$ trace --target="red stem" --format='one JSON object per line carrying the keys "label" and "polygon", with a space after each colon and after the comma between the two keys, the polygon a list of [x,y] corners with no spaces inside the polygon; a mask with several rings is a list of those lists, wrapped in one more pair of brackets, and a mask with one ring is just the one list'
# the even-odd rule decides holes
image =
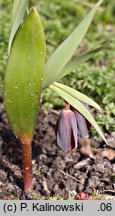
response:
{"label": "red stem", "polygon": [[70,110],[70,104],[69,103],[65,101],[65,106],[64,108],[66,111]]}
{"label": "red stem", "polygon": [[22,154],[23,166],[23,170],[24,186],[24,191],[27,192],[31,191],[32,189],[32,145],[31,140],[26,139],[28,138],[24,138],[21,140],[22,146]]}

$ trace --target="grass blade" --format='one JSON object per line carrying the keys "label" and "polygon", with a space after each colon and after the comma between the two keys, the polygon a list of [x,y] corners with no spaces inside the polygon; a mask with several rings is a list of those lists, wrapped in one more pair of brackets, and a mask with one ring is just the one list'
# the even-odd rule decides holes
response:
{"label": "grass blade", "polygon": [[81,101],[95,108],[100,111],[101,111],[101,107],[94,101],[93,100],[82,93],[72,88],[60,83],[56,82],[52,84],[55,86],[56,86],[65,91],[72,96],[80,101]]}
{"label": "grass blade", "polygon": [[76,99],[71,95],[67,93],[67,92],[56,86],[52,85],[50,85],[50,89],[54,91],[61,97],[66,101],[69,103],[84,116],[92,125],[96,130],[101,137],[106,143],[107,145],[107,142],[101,130],[96,122],[88,110]]}
{"label": "grass blade", "polygon": [[58,76],[67,63],[72,57],[76,49],[79,45],[84,37],[90,25],[97,10],[100,5],[103,1],[104,0],[99,0],[97,4],[95,6],[88,14],[79,25],[70,35],[57,49],[52,55],[46,64],[46,68],[44,76],[43,87],[44,88],[48,87]]}
{"label": "grass blade", "polygon": [[9,42],[8,50],[8,54],[10,54],[10,52],[14,38],[17,31],[19,27],[22,22],[27,8],[29,1],[30,0],[20,0],[19,5],[18,4],[14,5],[15,10],[17,7],[17,12],[12,12],[14,13],[13,16],[15,16],[13,24],[11,31]]}
{"label": "grass blade", "polygon": [[32,139],[33,134],[35,126],[40,99],[41,93],[43,73],[44,69],[45,59],[45,49],[46,51],[45,40],[42,25],[38,14],[35,8],[33,8],[30,13],[26,18],[23,24],[19,29],[14,40],[11,52],[9,59],[7,70],[5,77],[4,98],[6,111],[10,122],[13,129],[16,135],[21,141],[23,136],[24,137]]}
{"label": "grass blade", "polygon": [[93,58],[95,54],[96,54],[103,49],[107,48],[107,47],[111,42],[112,41],[107,41],[105,42],[97,48],[89,51],[85,53],[84,53],[81,55],[73,59],[69,62],[67,64],[57,78],[57,80],[58,80],[69,74],[69,73],[73,71],[81,64],[82,64],[92,58]]}

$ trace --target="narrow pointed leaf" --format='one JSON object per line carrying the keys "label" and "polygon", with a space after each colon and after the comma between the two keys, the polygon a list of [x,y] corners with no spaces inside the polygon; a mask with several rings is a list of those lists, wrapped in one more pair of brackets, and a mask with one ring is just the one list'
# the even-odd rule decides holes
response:
{"label": "narrow pointed leaf", "polygon": [[4,97],[6,110],[9,120],[14,131],[17,136],[18,136],[21,140],[23,136],[32,138],[35,126],[37,114],[39,106],[40,98],[41,94],[42,82],[44,68],[45,60],[45,41],[44,34],[40,18],[35,8],[33,8],[22,25],[19,29],[14,40],[14,41],[9,59],[7,70],[5,77],[5,85],[4,90],[5,88]]}
{"label": "narrow pointed leaf", "polygon": [[95,54],[96,54],[103,49],[105,49],[110,43],[110,41],[106,41],[108,42],[105,42],[97,48],[89,51],[85,53],[84,53],[81,55],[77,57],[76,57],[69,62],[67,64],[57,78],[57,80],[58,80],[69,74],[69,73],[73,71],[78,68],[80,64],[82,64],[95,56]]}
{"label": "narrow pointed leaf", "polygon": [[13,25],[17,11],[20,4],[21,0],[14,0],[13,4],[12,15],[11,24]]}
{"label": "narrow pointed leaf", "polygon": [[10,36],[8,50],[8,54],[10,54],[10,52],[14,38],[17,31],[19,27],[23,20],[28,4],[29,0],[20,0],[20,1],[18,6],[18,1],[15,6],[14,4],[15,9],[14,9],[15,11],[17,7],[17,11],[15,12],[13,12],[13,17],[14,21],[12,27]]}
{"label": "narrow pointed leaf", "polygon": [[80,101],[81,101],[95,108],[100,111],[101,111],[101,107],[94,101],[93,100],[82,93],[72,88],[60,83],[56,82],[55,82],[52,84],[60,88],[65,91],[72,96]]}
{"label": "narrow pointed leaf", "polygon": [[77,110],[89,121],[99,134],[103,140],[107,143],[107,142],[101,130],[96,122],[88,110],[76,99],[65,91],[56,86],[52,85],[50,85],[50,89],[52,89],[54,91],[61,97],[66,101],[69,103]]}
{"label": "narrow pointed leaf", "polygon": [[84,37],[89,27],[98,8],[103,1],[104,0],[99,0],[97,4],[95,6],[83,20],[79,25],[70,35],[56,50],[52,55],[48,61],[47,60],[45,72],[44,76],[43,87],[44,88],[48,87],[58,76],[67,63],[72,57],[76,49],[79,45]]}

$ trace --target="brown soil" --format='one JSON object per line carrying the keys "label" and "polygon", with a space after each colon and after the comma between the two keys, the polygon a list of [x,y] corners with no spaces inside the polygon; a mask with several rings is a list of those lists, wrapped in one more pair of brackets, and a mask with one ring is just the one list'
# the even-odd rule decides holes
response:
{"label": "brown soil", "polygon": [[[51,110],[47,111],[40,110],[39,117],[33,141],[33,158],[32,162],[33,168],[33,191],[39,195],[42,195],[46,197],[56,195],[60,195],[67,198],[70,191],[84,192],[91,193],[93,189],[99,190],[101,194],[105,191],[111,195],[115,195],[115,160],[110,161],[109,159],[102,157],[100,152],[106,149],[105,145],[102,141],[98,143],[91,139],[92,149],[96,159],[91,159],[83,157],[79,152],[79,148],[65,155],[58,147],[56,144],[54,129],[58,116],[56,112]],[[9,125],[4,109],[2,98],[0,98],[0,148],[1,146],[0,155],[0,199],[10,198],[11,196],[17,199],[33,199],[32,194],[26,195],[23,192],[22,162],[21,146],[19,142],[14,135]],[[115,139],[115,133],[111,133],[114,135],[108,137],[112,139],[112,136],[114,136],[113,143]]]}

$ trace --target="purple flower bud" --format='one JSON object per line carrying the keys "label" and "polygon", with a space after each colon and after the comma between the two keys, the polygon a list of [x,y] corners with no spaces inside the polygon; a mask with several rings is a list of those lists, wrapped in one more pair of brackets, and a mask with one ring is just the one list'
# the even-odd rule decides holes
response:
{"label": "purple flower bud", "polygon": [[[78,130],[78,136],[80,136],[84,138],[88,138],[89,136],[89,132],[90,124],[82,114],[79,113],[81,112],[79,112],[75,109],[73,107],[73,111],[76,117]],[[85,108],[89,110],[89,107],[86,105],[88,104],[82,103],[85,107]]]}
{"label": "purple flower bud", "polygon": [[89,136],[89,133],[87,125],[86,120],[77,110],[74,110],[75,115],[76,117],[78,129],[78,136],[84,137],[84,138]]}
{"label": "purple flower bud", "polygon": [[59,117],[59,119],[56,127],[56,131],[57,143],[60,148],[66,153],[74,148],[78,147],[77,146],[78,137],[77,134],[77,127],[75,114],[69,109],[64,109],[61,113]]}

